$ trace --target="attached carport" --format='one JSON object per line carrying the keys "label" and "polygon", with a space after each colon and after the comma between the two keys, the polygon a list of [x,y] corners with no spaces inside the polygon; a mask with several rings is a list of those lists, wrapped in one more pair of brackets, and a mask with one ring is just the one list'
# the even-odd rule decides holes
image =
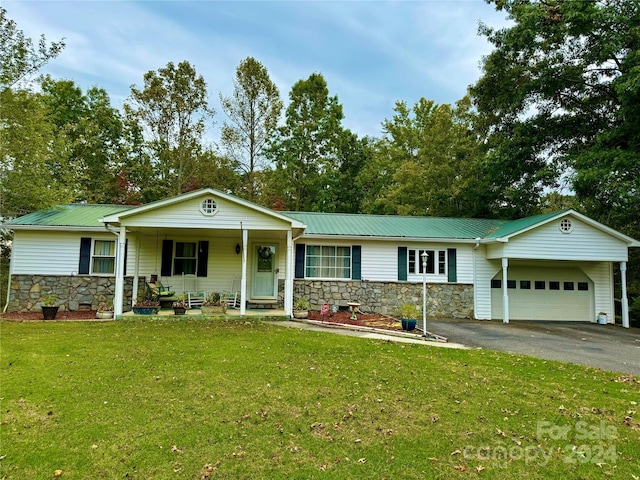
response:
{"label": "attached carport", "polygon": [[600,312],[606,314],[608,323],[615,323],[614,264],[619,266],[621,281],[622,326],[629,328],[626,270],[628,257],[628,248],[640,246],[639,242],[572,210],[532,217],[508,223],[478,242],[484,246],[485,258],[479,260],[477,281],[483,284],[478,290],[477,309],[482,310],[482,292],[488,292],[483,297],[490,300],[490,318],[499,319],[506,323],[512,320],[539,320],[596,322]]}

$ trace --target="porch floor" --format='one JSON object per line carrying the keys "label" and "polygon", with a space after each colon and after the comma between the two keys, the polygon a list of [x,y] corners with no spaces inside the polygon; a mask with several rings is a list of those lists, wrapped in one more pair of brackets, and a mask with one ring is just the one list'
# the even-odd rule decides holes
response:
{"label": "porch floor", "polygon": [[[246,309],[245,316],[249,317],[277,317],[287,319],[289,319],[284,310],[276,309]],[[228,309],[224,315],[203,315],[200,309],[186,309],[186,316],[198,316],[205,317],[216,316],[218,317],[223,316],[232,318],[235,317],[241,317],[239,309]],[[173,309],[160,309],[155,316],[175,316]],[[148,315],[137,315],[132,311],[123,313],[122,318],[139,317],[148,317]]]}

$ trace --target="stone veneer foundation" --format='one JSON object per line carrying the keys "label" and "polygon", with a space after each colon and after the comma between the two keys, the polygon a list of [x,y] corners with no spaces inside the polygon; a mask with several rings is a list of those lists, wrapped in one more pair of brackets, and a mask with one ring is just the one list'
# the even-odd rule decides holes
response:
{"label": "stone veneer foundation", "polygon": [[[39,311],[44,297],[51,294],[58,296],[58,304],[61,311],[68,310],[74,311],[83,310],[96,310],[100,302],[104,301],[113,300],[115,289],[115,277],[100,277],[80,275],[70,276],[40,275],[12,275],[10,286],[10,299],[7,311],[14,312],[20,312]],[[124,277],[124,311],[131,310],[133,277]],[[139,277],[138,290],[144,292],[145,284],[145,277]]]}
{"label": "stone veneer foundation", "polygon": [[[340,307],[347,307],[349,302],[360,303],[362,311],[371,311],[387,315],[394,315],[401,304],[412,303],[422,309],[422,297],[423,287],[422,283],[357,281],[336,281],[294,280],[294,298],[305,297],[310,301],[312,310],[319,310],[323,304],[336,305]],[[474,318],[473,284],[443,283],[427,284],[427,317],[455,318]]]}

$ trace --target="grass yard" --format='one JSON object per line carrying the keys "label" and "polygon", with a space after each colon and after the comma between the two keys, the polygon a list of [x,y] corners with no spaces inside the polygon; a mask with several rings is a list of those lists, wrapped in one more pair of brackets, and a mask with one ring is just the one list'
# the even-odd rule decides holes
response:
{"label": "grass yard", "polygon": [[636,412],[640,398],[640,381],[634,377],[583,367],[488,351],[469,351],[390,343],[280,327],[272,324],[171,319],[154,321],[1,323],[1,390],[0,479],[197,479],[202,478],[285,479],[333,478],[386,479],[475,478],[500,479],[524,478],[637,479],[640,474],[640,421]]}

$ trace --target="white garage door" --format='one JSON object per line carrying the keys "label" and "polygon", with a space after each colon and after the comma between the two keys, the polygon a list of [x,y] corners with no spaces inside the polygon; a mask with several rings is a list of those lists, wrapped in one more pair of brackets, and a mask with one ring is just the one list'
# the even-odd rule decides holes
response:
{"label": "white garage door", "polygon": [[[593,282],[578,268],[565,269],[551,268],[509,267],[508,274],[509,319],[519,320],[595,321],[594,305]],[[503,319],[503,296],[501,272],[492,279],[492,319]]]}

